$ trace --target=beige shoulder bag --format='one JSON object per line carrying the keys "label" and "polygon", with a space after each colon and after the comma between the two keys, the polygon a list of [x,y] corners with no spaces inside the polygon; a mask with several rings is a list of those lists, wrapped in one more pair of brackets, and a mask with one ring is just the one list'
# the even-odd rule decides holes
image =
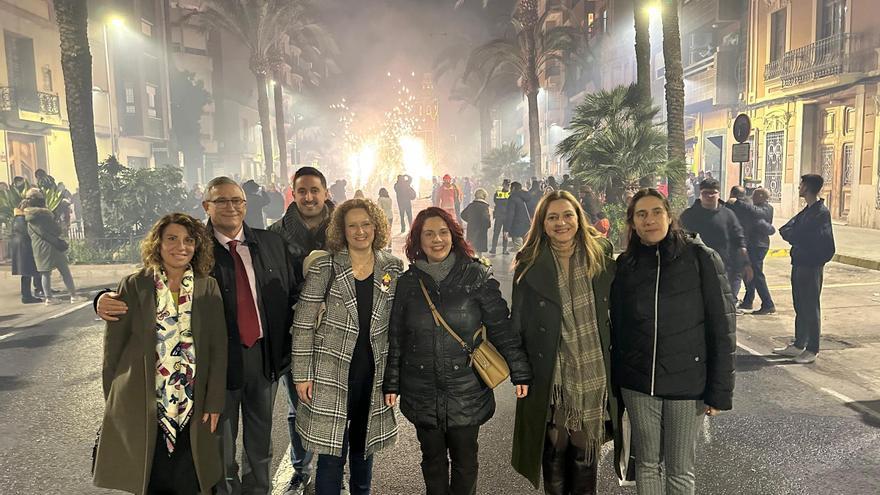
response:
{"label": "beige shoulder bag", "polygon": [[443,327],[459,344],[469,355],[469,365],[474,368],[486,385],[493,389],[510,376],[509,368],[501,354],[487,339],[485,326],[481,325],[472,338],[475,343],[481,337],[480,344],[473,348],[463,341],[453,329],[445,321],[433,303],[423,282],[419,280],[420,286],[426,301],[431,311],[436,324]]}

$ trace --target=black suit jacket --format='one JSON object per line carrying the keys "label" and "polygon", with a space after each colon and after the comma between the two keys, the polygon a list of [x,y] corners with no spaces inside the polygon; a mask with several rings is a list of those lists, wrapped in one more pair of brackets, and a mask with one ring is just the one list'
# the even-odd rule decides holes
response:
{"label": "black suit jacket", "polygon": [[[258,307],[263,329],[262,349],[263,353],[263,372],[267,379],[274,381],[290,369],[292,346],[291,328],[293,317],[293,307],[298,298],[297,278],[294,273],[294,266],[284,240],[277,234],[265,230],[249,228],[246,223],[243,228],[247,246],[250,251],[256,284]],[[217,281],[221,292],[227,326],[228,348],[229,352],[227,368],[227,389],[234,390],[241,388],[243,381],[243,369],[242,348],[238,327],[234,261],[229,250],[213,237],[213,230],[209,222],[209,228],[214,244],[215,265],[211,274]]]}

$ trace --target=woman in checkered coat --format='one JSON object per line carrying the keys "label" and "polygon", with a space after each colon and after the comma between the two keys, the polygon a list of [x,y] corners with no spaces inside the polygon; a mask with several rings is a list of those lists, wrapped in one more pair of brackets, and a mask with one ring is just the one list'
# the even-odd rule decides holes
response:
{"label": "woman in checkered coat", "polygon": [[388,351],[388,324],[398,278],[403,270],[401,261],[382,250],[388,244],[389,228],[385,215],[371,200],[353,199],[345,202],[335,209],[327,232],[328,255],[318,256],[308,268],[305,282],[295,313],[293,328],[293,377],[300,400],[295,423],[305,449],[318,454],[315,495],[340,494],[346,456],[350,457],[350,490],[352,494],[369,494],[371,485],[373,454],[396,442],[397,424],[393,409],[384,403],[381,390]]}

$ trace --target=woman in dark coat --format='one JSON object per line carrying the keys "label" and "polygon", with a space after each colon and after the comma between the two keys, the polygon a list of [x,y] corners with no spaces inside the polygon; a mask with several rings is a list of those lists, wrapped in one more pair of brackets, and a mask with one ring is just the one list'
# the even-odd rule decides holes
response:
{"label": "woman in dark coat", "polygon": [[44,301],[47,305],[52,303],[51,275],[54,269],[58,270],[68,291],[71,303],[75,303],[76,287],[69,266],[66,252],[68,248],[67,242],[62,239],[62,229],[56,220],[53,212],[47,208],[45,199],[40,189],[32,188],[27,192],[27,206],[24,210],[25,217],[32,246],[35,263],[41,277],[41,284],[44,290]]}
{"label": "woman in dark coat", "polygon": [[[704,418],[732,408],[735,349],[735,310],[723,263],[719,255],[696,238],[683,233],[671,213],[669,202],[656,189],[643,189],[634,196],[626,213],[631,233],[627,249],[617,260],[617,273],[612,290],[613,352],[612,380],[619,387],[632,423],[637,487],[640,494],[657,493],[693,494],[695,483],[694,469],[696,441]],[[665,487],[661,475],[661,463],[665,477]]]}
{"label": "woman in dark coat", "polygon": [[535,219],[524,246],[516,257],[513,291],[513,326],[522,336],[535,377],[529,395],[517,403],[512,458],[513,467],[537,488],[542,470],[545,494],[590,494],[596,492],[599,452],[608,432],[613,434],[617,475],[622,478],[626,474],[628,459],[621,459],[625,441],[621,430],[622,406],[610,381],[610,320],[608,298],[614,273],[611,244],[589,224],[588,217],[574,196],[566,191],[554,191],[543,197],[536,208]]}
{"label": "woman in dark coat", "polygon": [[120,282],[117,292],[129,309],[118,321],[108,322],[105,332],[103,366],[104,415],[94,466],[94,484],[99,487],[121,490],[137,494],[153,493],[210,494],[214,485],[222,478],[220,439],[216,432],[226,393],[227,335],[221,295],[216,281],[208,275],[213,265],[213,244],[202,224],[185,213],[173,213],[157,221],[142,243],[143,269]]}
{"label": "woman in dark coat", "polygon": [[32,282],[36,291],[42,292],[41,278],[36,268],[31,239],[28,233],[28,228],[23,209],[28,205],[25,199],[20,208],[14,208],[14,216],[11,229],[12,233],[10,244],[12,267],[12,275],[21,275],[21,303],[28,304],[43,302],[41,298],[35,297],[31,289]]}
{"label": "woman in dark coat", "polygon": [[[445,210],[431,206],[419,213],[413,223],[406,245],[406,255],[412,264],[398,282],[390,327],[388,360],[383,388],[387,404],[392,406],[400,395],[402,414],[415,425],[422,452],[421,466],[428,495],[470,495],[476,492],[478,466],[477,461],[479,427],[493,416],[495,408],[494,393],[471,367],[468,354],[456,340],[435,321],[423,289],[448,325],[468,344],[476,330],[485,324],[489,338],[507,361],[518,399],[527,396],[531,375],[519,336],[510,327],[507,305],[489,267],[472,257],[472,250],[463,237],[462,229]],[[450,480],[449,458],[452,465]]]}
{"label": "woman in dark coat", "polygon": [[473,248],[475,252],[476,257],[482,257],[482,254],[488,250],[488,231],[491,225],[491,219],[487,199],[488,195],[485,189],[479,188],[474,193],[474,201],[467,206],[461,214],[462,218],[467,224],[467,239]]}

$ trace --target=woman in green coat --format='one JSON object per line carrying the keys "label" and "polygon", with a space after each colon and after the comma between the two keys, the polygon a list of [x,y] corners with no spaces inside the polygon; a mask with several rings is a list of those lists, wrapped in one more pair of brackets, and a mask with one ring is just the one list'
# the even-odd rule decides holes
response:
{"label": "woman in green coat", "polygon": [[537,488],[542,470],[545,494],[596,494],[600,447],[612,434],[615,441],[615,467],[619,478],[626,473],[626,459],[621,463],[622,437],[619,426],[622,413],[621,403],[610,383],[610,321],[608,301],[614,270],[611,245],[592,227],[577,200],[568,191],[555,191],[543,197],[536,209],[533,222],[523,247],[516,256],[513,292],[513,327],[520,330],[534,375],[529,395],[517,402],[512,459],[512,466]]}
{"label": "woman in green coat", "polygon": [[45,296],[44,302],[48,305],[52,304],[51,277],[53,270],[58,270],[68,291],[71,303],[75,302],[75,284],[69,268],[66,252],[68,248],[66,241],[61,238],[62,230],[55,218],[53,212],[47,208],[45,199],[40,189],[32,188],[26,193],[27,208],[23,209],[32,246],[33,254],[37,270],[40,274]]}

